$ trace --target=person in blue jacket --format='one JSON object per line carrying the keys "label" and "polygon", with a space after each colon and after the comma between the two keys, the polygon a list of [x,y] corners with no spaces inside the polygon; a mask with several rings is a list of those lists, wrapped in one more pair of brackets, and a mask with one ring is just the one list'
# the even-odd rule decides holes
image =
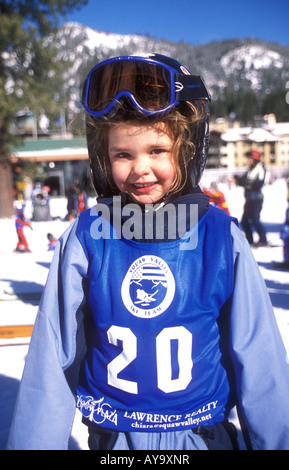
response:
{"label": "person in blue jacket", "polygon": [[236,405],[248,449],[289,449],[289,364],[265,284],[246,239],[232,217],[209,204],[209,199],[198,187],[206,162],[209,144],[208,105],[210,96],[201,77],[193,75],[176,60],[157,54],[144,57],[124,56],[110,59],[95,66],[88,75],[84,85],[82,100],[86,111],[87,141],[93,179],[97,194],[97,205],[80,214],[58,241],[35,324],[18,396],[8,444],[8,449],[67,449],[76,407],[80,410],[89,433],[89,447],[93,450],[230,450],[238,448],[235,429],[227,418]]}

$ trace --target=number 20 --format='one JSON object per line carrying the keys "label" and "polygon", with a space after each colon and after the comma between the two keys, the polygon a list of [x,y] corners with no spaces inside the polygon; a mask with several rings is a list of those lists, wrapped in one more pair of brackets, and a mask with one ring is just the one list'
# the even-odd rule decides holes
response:
{"label": "number 20", "polygon": [[[185,327],[179,326],[178,327],[164,328],[156,338],[156,354],[157,378],[158,388],[166,393],[175,392],[186,389],[192,378],[192,369],[193,365],[192,358],[192,335]],[[112,325],[107,333],[110,344],[117,345],[120,339],[123,343],[123,349],[121,353],[108,364],[108,384],[113,386],[121,390],[134,394],[138,394],[138,386],[137,382],[132,381],[119,378],[118,374],[130,364],[137,356],[137,338],[129,328]],[[178,340],[178,363],[179,369],[178,378],[172,379],[171,341]]]}

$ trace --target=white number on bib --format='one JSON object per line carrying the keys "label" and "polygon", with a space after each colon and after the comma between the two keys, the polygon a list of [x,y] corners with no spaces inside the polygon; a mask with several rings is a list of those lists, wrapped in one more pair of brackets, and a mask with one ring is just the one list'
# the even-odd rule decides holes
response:
{"label": "white number on bib", "polygon": [[124,369],[136,358],[137,352],[137,338],[129,328],[114,326],[114,325],[110,327],[107,333],[109,342],[112,344],[117,346],[117,341],[119,340],[123,341],[123,351],[112,361],[108,365],[108,384],[113,386],[119,389],[130,393],[137,394],[138,392],[138,387],[136,382],[118,378],[118,374]]}
{"label": "white number on bib", "polygon": [[[166,393],[169,393],[183,390],[188,386],[192,378],[192,369],[193,365],[192,358],[192,334],[185,328],[180,326],[163,329],[156,338],[156,359],[158,382],[158,388]],[[128,366],[137,356],[137,339],[133,332],[128,328],[116,326],[112,325],[107,332],[109,343],[117,346],[118,340],[122,341],[123,350],[119,355],[108,364],[108,384],[113,386],[121,390],[134,394],[138,394],[138,386],[137,382],[119,378],[118,374]],[[173,340],[177,341],[177,349],[178,377],[172,379],[172,350],[171,345]]]}
{"label": "white number on bib", "polygon": [[[158,387],[158,388],[167,393],[183,390],[188,386],[192,378],[192,368],[193,364],[192,359],[192,335],[185,327],[172,327],[163,329],[156,339],[157,355]],[[179,375],[177,379],[172,379],[172,369],[171,346],[171,340],[178,340],[178,345],[177,352],[179,371]]]}

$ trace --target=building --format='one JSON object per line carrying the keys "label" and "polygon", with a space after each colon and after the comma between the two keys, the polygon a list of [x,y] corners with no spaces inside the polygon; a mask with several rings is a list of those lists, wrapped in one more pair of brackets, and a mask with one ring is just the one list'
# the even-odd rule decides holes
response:
{"label": "building", "polygon": [[276,145],[276,161],[275,163],[281,167],[287,167],[289,170],[289,123],[285,122],[281,123],[276,123],[268,124],[268,129],[272,134],[278,138]]}
{"label": "building", "polygon": [[221,148],[221,166],[229,168],[241,168],[247,165],[247,155],[249,151],[253,149],[261,151],[263,155],[265,166],[278,165],[278,158],[276,145],[279,140],[280,139],[270,132],[262,128],[256,128],[246,127],[244,128],[231,128],[226,130],[221,136],[222,143]]}
{"label": "building", "polygon": [[230,169],[242,168],[248,166],[247,155],[250,150],[255,149],[262,152],[265,165],[272,170],[284,174],[289,173],[289,123],[277,123],[275,119],[271,116],[259,127],[241,127],[237,122],[231,127],[223,120],[212,124],[213,129],[220,132],[220,141],[219,145],[220,151],[220,167]]}
{"label": "building", "polygon": [[88,155],[86,143],[86,139],[78,138],[71,138],[69,139],[49,139],[27,140],[21,146],[14,149],[12,157],[12,161],[14,168],[22,169],[25,163],[37,163],[37,175],[36,179],[41,179],[43,184],[50,187],[50,196],[63,196],[67,195],[72,185],[76,184],[82,189],[87,190],[90,185],[89,166]]}

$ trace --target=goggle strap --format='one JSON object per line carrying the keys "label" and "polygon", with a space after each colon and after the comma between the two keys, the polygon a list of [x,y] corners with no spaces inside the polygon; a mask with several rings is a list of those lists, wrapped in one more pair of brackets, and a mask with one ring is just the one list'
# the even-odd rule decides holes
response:
{"label": "goggle strap", "polygon": [[87,78],[86,78],[84,83],[83,86],[82,90],[81,101],[82,105],[86,104],[85,103],[85,96],[87,84]]}
{"label": "goggle strap", "polygon": [[197,99],[211,100],[211,97],[204,84],[202,77],[198,76],[190,75],[186,75],[182,73],[176,73],[175,76],[175,91],[176,89],[175,97],[176,101],[188,101],[192,100]]}

